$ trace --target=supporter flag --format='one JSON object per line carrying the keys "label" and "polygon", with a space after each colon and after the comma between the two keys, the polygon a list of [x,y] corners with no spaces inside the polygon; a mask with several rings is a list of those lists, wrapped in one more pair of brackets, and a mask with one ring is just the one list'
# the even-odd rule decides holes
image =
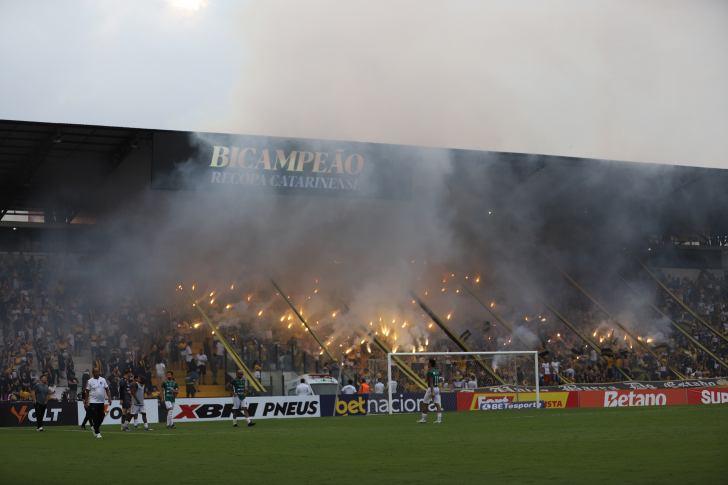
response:
{"label": "supporter flag", "polygon": [[572,348],[571,351],[571,357],[575,359],[579,357],[581,354],[579,350],[574,348]]}
{"label": "supporter flag", "polygon": [[466,329],[466,330],[460,337],[460,338],[463,342],[467,340],[471,335],[471,334],[470,330]]}
{"label": "supporter flag", "polygon": [[664,343],[660,343],[655,346],[655,351],[658,352],[663,352],[667,351],[667,344],[663,342]]}
{"label": "supporter flag", "polygon": [[548,357],[549,353],[549,351],[547,350],[542,350],[538,352],[538,355],[539,357],[544,359]]}
{"label": "supporter flag", "polygon": [[614,357],[614,353],[612,349],[610,348],[603,348],[601,354],[602,352],[602,356],[607,357]]}

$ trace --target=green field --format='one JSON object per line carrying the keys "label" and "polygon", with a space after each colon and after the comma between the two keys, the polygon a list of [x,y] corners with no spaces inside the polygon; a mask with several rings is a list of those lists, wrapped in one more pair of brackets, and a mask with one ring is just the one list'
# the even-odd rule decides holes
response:
{"label": "green field", "polygon": [[82,431],[77,427],[46,427],[42,434],[31,428],[1,428],[2,483],[209,483],[315,483],[319,482],[448,483],[728,483],[728,405],[694,405],[644,408],[532,410],[445,413],[441,426],[430,423],[436,418],[431,412],[428,425],[415,424],[420,415],[410,415],[258,420],[257,426],[233,428],[230,421],[182,424],[172,431],[157,423],[153,432],[120,432],[117,426],[102,426],[103,439],[94,439],[91,431]]}

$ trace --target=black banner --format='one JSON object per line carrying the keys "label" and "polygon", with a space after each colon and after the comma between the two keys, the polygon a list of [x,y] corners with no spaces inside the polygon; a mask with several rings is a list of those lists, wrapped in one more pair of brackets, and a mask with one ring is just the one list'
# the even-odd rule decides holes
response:
{"label": "black banner", "polygon": [[[20,402],[4,402],[0,403],[0,427],[37,426],[37,420],[34,405],[32,401],[22,401]],[[43,421],[43,426],[74,425],[78,425],[78,404],[75,402],[50,402],[47,406],[46,412]]]}
{"label": "black banner", "polygon": [[154,133],[152,168],[152,188],[167,190],[235,191],[243,193],[270,193],[280,195],[310,195],[332,197],[410,200],[412,189],[412,167],[418,153],[416,148],[379,144],[240,135],[158,131]]}
{"label": "black banner", "polygon": [[[728,387],[728,378],[713,378],[711,379],[682,380],[666,381],[642,381],[602,383],[594,384],[590,383],[578,384],[571,384],[555,386],[541,386],[538,391],[543,392],[584,391],[603,391],[653,389],[679,389],[721,387]],[[477,391],[498,392],[516,392],[516,386],[507,386],[502,386],[482,388],[478,388]],[[519,386],[518,392],[535,392],[535,387]]]}

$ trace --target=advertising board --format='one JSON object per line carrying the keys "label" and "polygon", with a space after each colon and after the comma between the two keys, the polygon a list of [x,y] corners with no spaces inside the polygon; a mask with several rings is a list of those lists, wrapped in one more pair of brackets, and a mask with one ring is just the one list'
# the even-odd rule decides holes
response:
{"label": "advertising board", "polygon": [[[120,425],[121,423],[122,409],[119,400],[114,400],[110,406],[107,402],[104,406],[105,414],[103,425],[115,424]],[[156,399],[146,399],[145,403],[147,423],[160,423],[158,410],[159,408],[159,401]],[[73,403],[77,406],[77,423],[73,424],[81,425],[86,415],[86,411],[82,402]],[[142,416],[138,415],[138,422],[142,423]]]}
{"label": "advertising board", "polygon": [[[521,393],[505,392],[495,393],[489,392],[459,392],[457,395],[457,410],[461,411],[468,410],[479,410],[483,404],[524,402],[535,402],[536,392],[530,392]],[[544,403],[543,408],[572,408],[579,407],[579,393],[575,392],[552,392],[548,393],[541,393],[538,400]]]}
{"label": "advertising board", "polygon": [[[284,396],[282,397],[247,397],[249,415],[253,419],[289,418],[321,417],[320,396]],[[231,397],[224,398],[185,398],[176,400],[173,419],[177,422],[196,422],[232,419],[233,409],[233,401]]]}
{"label": "advertising board", "polygon": [[[32,401],[23,401],[21,402],[6,402],[0,403],[0,427],[37,426],[37,418],[35,409]],[[74,402],[50,402],[47,407],[42,426],[77,425],[77,404]]]}
{"label": "advertising board", "polygon": [[688,389],[687,394],[688,404],[717,404],[728,403],[728,389],[724,388],[718,388],[716,389]]}
{"label": "advertising board", "polygon": [[651,406],[672,405],[687,404],[687,391],[684,389],[656,389],[654,390],[626,390],[582,392],[580,396],[580,407],[622,407]]}

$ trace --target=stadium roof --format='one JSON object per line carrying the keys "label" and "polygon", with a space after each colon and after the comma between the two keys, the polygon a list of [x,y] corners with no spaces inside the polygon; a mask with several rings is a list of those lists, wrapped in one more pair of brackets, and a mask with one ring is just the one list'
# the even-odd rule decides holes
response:
{"label": "stadium roof", "polygon": [[[455,150],[455,163],[463,170],[456,170],[450,183],[471,194],[478,194],[485,211],[522,207],[538,200],[540,223],[586,227],[600,224],[606,212],[626,209],[619,202],[630,204],[629,211],[639,211],[649,218],[661,220],[666,233],[695,232],[690,226],[707,227],[711,236],[728,237],[728,170],[667,166],[620,162],[601,164],[594,160],[519,154],[499,154],[500,160],[506,163],[503,169],[519,178],[489,195],[482,194],[480,177],[470,177],[473,167],[481,166],[486,152]],[[43,215],[46,223],[71,223],[80,211],[94,203],[108,178],[135,148],[150,148],[155,130],[131,128],[6,120],[0,120],[0,220],[8,211],[35,212]],[[488,176],[501,177],[492,171]]]}
{"label": "stadium roof", "polygon": [[57,222],[71,222],[89,200],[86,194],[92,189],[99,186],[124,160],[134,147],[151,145],[151,131],[138,129],[5,120],[0,120],[0,219],[9,211],[38,211],[50,216]]}

